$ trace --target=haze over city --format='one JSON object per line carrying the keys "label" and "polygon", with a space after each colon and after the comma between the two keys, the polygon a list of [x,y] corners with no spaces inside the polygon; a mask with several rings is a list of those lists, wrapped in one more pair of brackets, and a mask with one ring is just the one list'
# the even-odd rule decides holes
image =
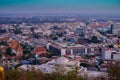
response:
{"label": "haze over city", "polygon": [[48,14],[53,14],[51,15],[55,14],[59,15],[66,14],[75,14],[84,15],[82,14],[87,15],[119,15],[120,13],[120,0],[0,0],[0,14],[4,14],[3,15],[7,14],[10,15],[8,14],[24,15],[31,15]]}

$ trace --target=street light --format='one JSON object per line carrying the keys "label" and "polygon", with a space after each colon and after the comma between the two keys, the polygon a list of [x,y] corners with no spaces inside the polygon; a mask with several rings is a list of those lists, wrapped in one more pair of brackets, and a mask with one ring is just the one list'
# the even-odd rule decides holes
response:
{"label": "street light", "polygon": [[35,58],[36,63],[37,65],[37,60],[38,56],[36,53]]}
{"label": "street light", "polygon": [[38,55],[36,53],[35,58],[38,58]]}

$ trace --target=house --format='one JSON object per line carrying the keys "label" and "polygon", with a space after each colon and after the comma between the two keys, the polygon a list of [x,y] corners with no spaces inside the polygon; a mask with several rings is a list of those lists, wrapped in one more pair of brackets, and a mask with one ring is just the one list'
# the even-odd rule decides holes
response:
{"label": "house", "polygon": [[12,40],[10,44],[10,46],[12,50],[12,52],[16,54],[16,56],[21,56],[23,52],[22,46],[20,45],[19,41],[16,41]]}
{"label": "house", "polygon": [[120,60],[120,52],[118,50],[114,49],[106,49],[108,50],[104,49],[106,50],[103,49],[102,54],[102,59],[105,60]]}
{"label": "house", "polygon": [[47,54],[46,48],[42,46],[40,46],[35,49],[35,53],[38,55],[45,54]]}
{"label": "house", "polygon": [[26,70],[30,69],[30,71],[33,66],[36,70],[40,70],[44,72],[45,73],[51,73],[57,71],[59,71],[60,68],[60,71],[64,71],[61,73],[65,73],[76,68],[77,66],[79,74],[83,74],[81,75],[87,74],[87,68],[82,67],[80,66],[80,62],[75,60],[70,59],[65,57],[58,57],[57,59],[53,59],[50,61],[44,64],[38,65],[24,65],[19,68],[21,68]]}

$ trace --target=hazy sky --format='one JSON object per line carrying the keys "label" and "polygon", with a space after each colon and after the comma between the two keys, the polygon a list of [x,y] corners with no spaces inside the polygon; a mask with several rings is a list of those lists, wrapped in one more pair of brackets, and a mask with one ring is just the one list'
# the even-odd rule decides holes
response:
{"label": "hazy sky", "polygon": [[0,13],[60,13],[58,14],[65,13],[72,13],[89,14],[120,14],[120,0],[0,0]]}

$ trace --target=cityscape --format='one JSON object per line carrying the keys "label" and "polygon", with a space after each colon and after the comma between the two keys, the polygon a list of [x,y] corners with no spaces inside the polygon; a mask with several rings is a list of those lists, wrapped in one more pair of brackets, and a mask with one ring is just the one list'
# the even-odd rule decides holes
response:
{"label": "cityscape", "polygon": [[97,0],[99,1],[93,0],[50,0],[52,1],[46,0],[25,0],[27,1],[21,0],[0,0],[0,80],[120,80],[120,34],[120,0]]}

